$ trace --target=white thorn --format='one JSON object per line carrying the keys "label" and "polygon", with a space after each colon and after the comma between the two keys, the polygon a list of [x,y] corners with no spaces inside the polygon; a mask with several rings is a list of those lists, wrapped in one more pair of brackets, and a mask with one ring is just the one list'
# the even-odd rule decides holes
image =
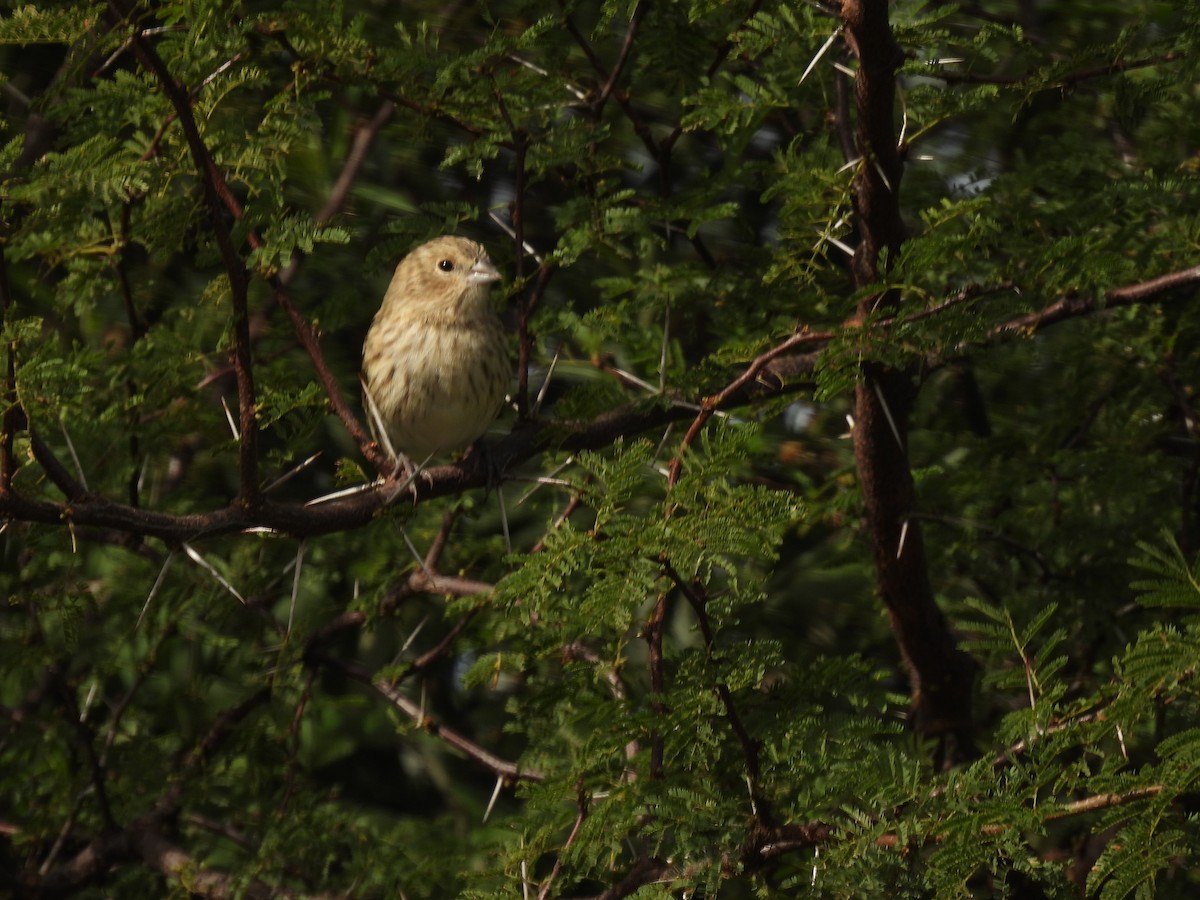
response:
{"label": "white thorn", "polygon": [[285,634],[290,635],[292,630],[300,583],[301,572],[304,552],[306,547],[306,542],[302,539],[299,544],[294,562],[293,584],[291,596],[287,626]]}
{"label": "white thorn", "polygon": [[64,421],[60,414],[59,421],[61,430],[67,445],[68,450],[74,464],[79,482],[85,491],[89,490],[83,470],[78,456]]}
{"label": "white thorn", "polygon": [[829,37],[815,55],[806,68],[796,86],[801,85],[843,31],[840,25]]}
{"label": "white thorn", "polygon": [[880,403],[893,435],[901,452],[905,453],[905,448],[896,423],[893,418],[889,407],[882,391],[877,382],[872,381],[872,386]]}
{"label": "white thorn", "polygon": [[152,601],[157,594],[166,576],[175,554],[172,550],[167,556],[159,573],[148,595],[137,620],[135,624],[135,630],[139,627]]}
{"label": "white thorn", "polygon": [[243,604],[247,604],[246,600],[220,572],[186,542],[182,546],[186,554],[196,563],[208,572],[223,587]]}
{"label": "white thorn", "polygon": [[547,370],[547,372],[534,403],[531,415],[535,416],[539,413],[546,395],[560,355],[558,351],[556,351]]}
{"label": "white thorn", "polygon": [[235,441],[239,441],[240,437],[236,423],[226,399],[222,396],[221,402],[230,430]]}
{"label": "white thorn", "polygon": [[482,820],[483,824],[487,822],[503,787],[503,777],[498,775],[496,783]]}

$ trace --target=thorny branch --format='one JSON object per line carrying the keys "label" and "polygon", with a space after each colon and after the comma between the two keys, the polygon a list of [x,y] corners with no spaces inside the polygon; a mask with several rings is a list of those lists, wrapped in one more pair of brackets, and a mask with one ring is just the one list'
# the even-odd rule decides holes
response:
{"label": "thorny branch", "polygon": [[[907,457],[908,415],[915,396],[914,372],[867,363],[855,385],[852,440],[879,591],[910,680],[914,730],[924,737],[936,739],[935,762],[940,767],[951,766],[974,754],[971,697],[974,662],[960,650],[934,598],[919,524],[914,520],[915,486]],[[906,236],[899,200],[903,170],[895,124],[896,72],[903,58],[891,29],[886,0],[844,0],[840,8],[844,40],[858,62],[854,83],[855,146],[858,162],[852,193],[859,243],[850,262],[853,287],[863,291],[884,280],[887,266],[895,260]],[[894,309],[899,303],[898,291],[885,291],[861,300],[846,325],[867,324],[878,311]]]}
{"label": "thorny branch", "polygon": [[548,897],[555,881],[562,869],[562,856],[574,843],[579,834],[584,822],[587,817],[591,801],[580,782],[576,787],[576,803],[577,813],[575,821],[569,834],[560,851],[557,855],[551,871],[541,886],[538,893],[538,900],[544,900]]}
{"label": "thorny branch", "polygon": [[515,763],[502,759],[453,729],[436,721],[417,703],[405,696],[391,680],[373,675],[360,666],[320,654],[309,654],[309,661],[331,668],[359,682],[370,686],[422,729],[508,782],[525,781],[541,781],[546,778],[540,771],[523,769]]}
{"label": "thorny branch", "polygon": [[239,502],[252,507],[259,498],[258,469],[258,429],[249,326],[248,293],[249,275],[242,258],[235,248],[225,217],[224,208],[237,204],[216,165],[199,131],[188,94],[175,79],[159,55],[137,26],[136,16],[118,0],[111,0],[110,6],[119,18],[135,26],[129,42],[139,63],[155,75],[176,113],[200,178],[211,229],[219,247],[229,283],[234,314],[234,363],[238,389],[239,422],[238,437],[240,465]]}
{"label": "thorny branch", "polygon": [[1186,53],[1172,51],[1160,55],[1132,60],[1116,60],[1110,63],[1082,69],[1045,79],[1044,87],[1039,83],[1042,79],[1039,72],[1009,75],[965,72],[950,72],[933,69],[926,75],[950,84],[966,83],[1007,85],[1038,84],[1043,90],[1060,89],[1074,86],[1086,81],[1107,76],[1171,63],[1186,58]]}
{"label": "thorny branch", "polygon": [[[252,505],[257,499],[257,435],[248,312],[246,301],[250,275],[234,247],[224,220],[225,212],[242,221],[244,211],[206,148],[191,111],[191,98],[173,81],[165,65],[142,34],[136,31],[131,41],[135,54],[163,82],[191,149],[231,285],[235,316],[234,368],[239,388],[239,445],[242,464],[242,499]],[[290,320],[300,342],[308,354],[332,408],[369,462],[381,473],[393,472],[394,464],[374,442],[344,398],[324,358],[316,332],[297,310],[286,287],[299,265],[296,257],[283,272],[267,277],[278,304]],[[359,129],[335,186],[314,222],[322,224],[341,208],[364,160],[367,148],[395,110],[396,100],[385,100],[368,124]],[[265,246],[260,236],[251,230],[245,239],[253,250]],[[271,35],[283,41],[281,33]]]}
{"label": "thorny branch", "polygon": [[[67,498],[63,503],[36,498],[11,490],[0,494],[0,517],[60,526],[66,523],[158,538],[173,543],[262,528],[297,537],[311,537],[367,526],[384,507],[384,499],[393,480],[386,480],[378,490],[308,507],[264,498],[252,511],[236,504],[204,512],[180,515],[131,506],[85,492],[44,441],[31,432],[34,458]],[[692,442],[715,412],[795,390],[794,379],[812,373],[829,333],[797,334],[752,361],[744,371],[701,404],[700,414],[692,405],[663,406],[639,401],[583,422],[530,422],[503,439],[495,449],[496,456],[517,464],[553,448],[569,451],[602,448],[620,437],[637,435],[679,420],[693,419],[684,447]],[[418,503],[488,484],[487,466],[472,456],[458,463],[430,468],[413,485]],[[1017,317],[993,329],[989,339],[996,341],[1095,312],[1100,306],[1089,300],[1068,298],[1053,303],[1035,313]],[[1153,302],[1181,285],[1200,281],[1200,270],[1196,267],[1109,291],[1112,302],[1125,304]],[[15,417],[15,431],[29,428],[24,416]],[[811,351],[795,354],[811,345]]]}
{"label": "thorny branch", "polygon": [[833,336],[829,333],[815,333],[804,330],[795,334],[759,356],[738,376],[726,385],[715,395],[702,401],[700,409],[680,444],[679,450],[668,467],[668,487],[676,484],[680,476],[684,453],[694,442],[713,415],[758,378],[777,359],[793,353],[804,346],[826,344]]}
{"label": "thorny branch", "polygon": [[[0,497],[12,489],[12,483],[17,467],[13,452],[13,442],[22,417],[18,402],[16,379],[16,341],[8,341],[5,348],[5,378],[3,400],[3,411],[0,415],[0,426],[3,430],[0,440]],[[11,321],[13,303],[5,251],[5,242],[0,241],[0,322],[7,328]]]}
{"label": "thorny branch", "polygon": [[[760,742],[751,736],[736,706],[732,693],[724,682],[716,681],[713,685],[725,711],[725,717],[741,748],[746,762],[746,769],[756,820],[765,825],[770,825],[772,818],[769,806],[759,787],[760,773],[759,754]],[[717,649],[707,609],[708,601],[702,583],[686,581],[669,562],[663,562],[663,568],[666,574],[686,598],[697,618],[710,662]]]}

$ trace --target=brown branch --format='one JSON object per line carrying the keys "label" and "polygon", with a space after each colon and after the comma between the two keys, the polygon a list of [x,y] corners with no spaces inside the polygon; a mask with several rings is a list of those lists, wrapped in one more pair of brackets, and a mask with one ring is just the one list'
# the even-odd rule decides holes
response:
{"label": "brown branch", "polygon": [[900,318],[893,317],[882,320],[878,323],[878,327],[889,327],[897,325],[906,325],[937,316],[946,310],[981,297],[1014,290],[1015,283],[1011,281],[1005,281],[994,285],[970,284],[936,305]]}
{"label": "brown branch", "polygon": [[[365,457],[380,474],[392,471],[395,465],[374,441],[346,401],[325,360],[316,331],[295,307],[287,287],[298,270],[300,255],[294,254],[288,266],[278,274],[267,278],[279,306],[287,315],[300,342],[308,355],[333,411],[338,417]],[[313,220],[317,225],[324,224],[343,207],[347,195],[364,162],[367,149],[394,112],[395,102],[388,100],[382,104],[370,121],[356,131],[350,150],[333,188],[322,209]],[[227,211],[237,220],[243,220],[244,210],[217,172],[220,188],[218,194]],[[255,250],[265,244],[256,232],[248,231],[247,242]]]}
{"label": "brown branch", "polygon": [[594,108],[598,111],[603,107],[613,92],[627,62],[636,35],[646,11],[648,4],[645,0],[639,0],[635,6],[633,11],[617,57],[609,73],[606,81],[593,103]]}
{"label": "brown branch", "polygon": [[[333,501],[306,506],[263,499],[252,509],[237,503],[209,512],[178,515],[131,507],[103,497],[79,494],[66,503],[55,503],[12,492],[0,495],[0,516],[24,521],[105,528],[160,538],[171,544],[256,528],[265,528],[296,537],[312,537],[361,527],[372,521],[386,506],[386,499],[400,486],[404,475],[392,473],[375,489]],[[572,451],[605,447],[619,436],[639,433],[693,415],[691,408],[640,404],[610,412],[585,423],[546,422],[532,423],[513,432],[493,449],[496,456],[515,462],[523,461],[553,446]],[[411,486],[415,503],[489,484],[490,472],[481,454],[473,454],[456,464],[428,468]],[[39,462],[62,469],[48,452],[39,456]],[[74,481],[63,469],[60,473],[66,482]]]}
{"label": "brown branch", "polygon": [[1134,305],[1158,298],[1163,294],[1176,289],[1200,284],[1200,265],[1155,277],[1146,281],[1111,289],[1104,294],[1102,299],[1071,294],[1061,298],[1039,310],[1016,317],[990,329],[987,336],[993,339],[1016,333],[1032,333],[1049,325],[1107,308]]}
{"label": "brown branch", "polygon": [[224,711],[216,717],[203,737],[182,759],[176,769],[177,779],[155,806],[160,814],[167,813],[175,814],[183,794],[183,777],[202,770],[217,750],[252,712],[269,701],[271,694],[270,687],[264,687],[248,697],[240,703]]}
{"label": "brown branch", "polygon": [[677,484],[681,471],[683,456],[712,416],[732,398],[756,380],[778,358],[783,357],[802,347],[812,343],[824,343],[831,339],[832,334],[811,332],[806,329],[793,335],[778,345],[760,355],[736,378],[730,382],[715,395],[702,400],[700,409],[680,444],[679,449],[668,467],[668,487]]}
{"label": "brown branch", "polygon": [[621,900],[636,893],[641,887],[659,881],[670,869],[670,863],[656,857],[638,859],[623,878],[604,891],[588,900]]}
{"label": "brown branch", "polygon": [[111,866],[124,860],[139,859],[149,868],[174,882],[186,892],[199,897],[224,898],[240,895],[256,900],[300,897],[330,900],[339,895],[290,890],[282,886],[255,880],[247,885],[224,870],[213,868],[196,860],[165,837],[163,823],[152,814],[136,821],[125,829],[107,834],[91,842],[71,860],[41,876],[27,876],[20,887],[26,892],[17,896],[45,898],[78,893],[81,889],[106,877]]}
{"label": "brown branch", "polygon": [[293,304],[284,282],[276,276],[268,280],[273,286],[276,301],[288,317],[297,336],[309,357],[316,375],[328,399],[331,409],[343,424],[363,455],[378,473],[391,473],[395,468],[395,463],[375,441],[359,420],[341,392],[336,379],[325,360],[315,329],[299,312]]}
{"label": "brown branch", "polygon": [[459,733],[448,726],[438,723],[417,704],[404,695],[391,680],[373,675],[361,666],[320,654],[306,654],[306,662],[311,665],[327,666],[356,681],[372,688],[422,729],[507,782],[528,781],[539,782],[545,780],[545,775],[537,770],[523,769],[515,763],[502,759]]}
{"label": "brown branch", "polygon": [[164,644],[178,633],[178,620],[170,620],[158,635],[136,670],[132,681],[119,700],[111,706],[106,723],[107,731],[100,757],[101,764],[106,766],[109,753],[120,735],[120,726],[123,718],[140,690],[154,674],[154,665]]}
{"label": "brown branch", "polygon": [[561,849],[556,855],[551,871],[541,886],[538,893],[538,900],[545,900],[549,895],[554,882],[561,871],[563,856],[575,842],[587,817],[590,803],[590,798],[584,790],[583,784],[580,780],[576,785],[576,801],[577,813],[575,821],[569,834]]}
{"label": "brown branch", "polygon": [[108,796],[106,772],[94,743],[95,734],[75,699],[75,687],[67,681],[61,670],[55,668],[54,690],[64,711],[67,724],[76,734],[79,750],[87,768],[91,787],[101,819],[106,829],[116,828],[116,822]]}
{"label": "brown branch", "polygon": [[[121,207],[119,225],[119,249],[114,268],[130,331],[130,346],[135,345],[144,338],[148,331],[148,326],[138,313],[128,272],[129,253],[131,244],[130,231],[131,210],[135,201],[133,197],[128,197]],[[128,503],[132,506],[140,506],[139,485],[139,461],[141,454],[139,434],[137,427],[138,415],[136,406],[132,406],[127,414],[128,428],[128,446],[131,470],[127,482]],[[127,394],[131,400],[138,395],[138,385],[130,374],[126,379]]]}
{"label": "brown branch", "polygon": [[494,591],[494,585],[490,583],[458,576],[449,576],[434,572],[427,573],[419,568],[411,573],[406,584],[412,593],[424,593],[464,597],[481,595]]}
{"label": "brown branch", "polygon": [[[378,89],[378,95],[399,106],[431,119],[452,125],[474,138],[481,137],[486,133],[485,129],[467,122],[448,112],[439,105],[429,105],[418,102],[385,89]],[[497,145],[509,150],[514,149],[507,142],[499,141]]]}
{"label": "brown branch", "polygon": [[301,762],[301,739],[304,717],[314,694],[314,686],[319,674],[318,669],[310,668],[305,675],[288,731],[288,750],[284,781],[286,786],[278,806],[280,814],[285,814],[289,808],[293,798],[299,790],[304,776],[304,768]]}
{"label": "brown branch", "polygon": [[346,198],[358,175],[365,160],[367,151],[383,127],[392,117],[395,111],[395,103],[387,99],[377,110],[368,123],[357,128],[354,135],[349,153],[343,163],[342,168],[324,205],[314,218],[314,224],[323,225],[341,211],[345,204]]}
{"label": "brown branch", "polygon": [[[562,511],[558,515],[547,531],[530,549],[530,553],[539,553],[545,549],[548,536],[561,528],[569,519],[572,514],[584,504],[579,494],[573,494]],[[591,483],[592,475],[586,477],[585,483]]]}
{"label": "brown branch", "polygon": [[[393,463],[371,438],[347,403],[325,361],[315,330],[297,311],[285,287],[296,272],[297,261],[295,257],[288,267],[278,275],[268,278],[278,303],[288,316],[299,339],[309,356],[331,406],[364,455],[380,473],[393,471]],[[187,96],[183,95],[183,109],[179,104],[180,87],[163,82],[187,136],[198,167],[209,176],[203,180],[210,205],[210,216],[221,229],[216,235],[228,270],[232,243],[219,210],[222,205],[236,220],[243,220],[244,211],[209,155],[196,128]],[[366,150],[394,112],[396,102],[389,100],[381,105],[370,122],[357,131],[350,151],[326,204],[314,219],[317,224],[325,222],[341,208],[365,158]],[[251,420],[251,434],[256,436],[257,428],[253,415],[253,383],[251,378],[250,341],[244,294],[249,281],[241,260],[237,258],[238,271],[248,280],[241,288],[242,304],[238,304],[239,293],[232,277],[237,335],[235,346],[234,367],[239,386],[240,433],[247,434],[247,415]],[[242,498],[249,500],[245,485],[253,483],[253,493],[257,492],[257,477],[247,463],[257,466],[257,453],[242,439],[240,446],[242,461]],[[247,244],[256,249],[263,247],[263,240],[252,230],[247,235]],[[156,74],[169,80],[165,67],[159,59]],[[278,40],[283,35],[271,33]],[[218,211],[214,216],[213,203]]]}
{"label": "brown branch", "polygon": [[[655,139],[647,124],[635,111],[627,98],[622,93],[616,93],[615,98],[639,138],[653,159],[658,162],[663,172],[659,178],[665,185],[665,173],[668,167],[664,155],[664,149]],[[567,5],[564,0],[560,0],[559,5],[564,11],[563,18],[565,26],[600,78],[608,80],[610,73],[592,47],[589,41],[566,11]],[[601,115],[601,108],[592,106],[592,113],[597,119]]]}
{"label": "brown branch", "polygon": [[[15,435],[20,428],[23,417],[18,406],[19,400],[16,387],[16,341],[7,341],[3,408],[0,419],[0,495],[10,491],[17,467],[13,451]],[[0,313],[4,327],[10,327],[13,308],[13,301],[5,251],[7,241],[0,239]]]}
{"label": "brown branch", "polygon": [[[748,865],[753,867],[755,859],[770,860],[791,852],[808,850],[837,841],[842,837],[838,830],[824,822],[814,821],[783,826],[750,843],[744,855]],[[1044,799],[1039,805],[1050,810],[1041,817],[1043,822],[1048,823],[1132,803],[1159,795],[1165,788],[1160,783],[1127,790],[1122,793],[1107,793],[1090,796],[1066,803],[1056,808]],[[874,842],[876,847],[902,849],[910,847],[911,835],[903,840],[898,833],[886,833],[877,837]],[[993,836],[1001,834],[1014,826],[1007,823],[989,823],[981,826],[979,832],[981,836]],[[946,833],[934,833],[924,837],[920,842],[924,847],[945,841]]]}
{"label": "brown branch", "polygon": [[[530,326],[533,316],[543,297],[551,277],[555,270],[553,266],[543,263],[537,271],[533,287],[518,308],[518,371],[517,409],[519,419],[526,420],[530,414],[528,376],[533,354],[535,338]],[[519,243],[517,249],[518,255],[524,251]]]}
{"label": "brown branch", "polygon": [[459,619],[435,646],[424,653],[406,667],[396,678],[397,682],[404,680],[412,675],[422,671],[446,655],[454,643],[483,608],[482,606],[477,606],[462,615]]}
{"label": "brown branch", "polygon": [[[32,454],[52,483],[62,491],[69,503],[85,501],[90,495],[80,482],[72,475],[40,436],[28,422],[22,409],[18,408],[20,422],[25,426],[29,436]],[[69,509],[64,508],[64,515],[70,517]],[[14,417],[14,424],[18,418]]]}
{"label": "brown branch", "polygon": [[[1160,55],[1127,61],[1119,60],[1109,63],[1083,69],[1050,79],[1040,86],[1040,90],[1059,89],[1072,86],[1096,78],[1174,62],[1186,58],[1185,52],[1170,51]],[[1040,72],[1031,72],[1015,75],[960,73],[950,73],[933,70],[923,74],[927,77],[939,80],[949,84],[987,84],[1016,86],[1044,79]]]}
{"label": "brown branch", "polygon": [[578,27],[568,12],[568,4],[563,0],[559,0],[559,6],[563,13],[563,19],[567,29],[593,68],[601,78],[608,79],[608,73],[602,61],[591,46],[590,42]]}
{"label": "brown branch", "polygon": [[[325,203],[314,218],[314,224],[319,226],[327,223],[343,209],[349,192],[360,172],[368,150],[382,128],[391,118],[397,106],[392,100],[386,100],[367,123],[356,128],[349,151]],[[301,257],[299,252],[294,252],[288,266],[278,274],[279,285],[287,286],[297,273]]]}
{"label": "brown branch", "polygon": [[857,151],[853,121],[850,109],[851,92],[850,87],[850,76],[839,69],[835,69],[834,76],[834,109],[835,115],[834,122],[844,162],[848,163],[857,157]]}
{"label": "brown branch", "polygon": [[[733,38],[747,23],[757,15],[762,5],[762,0],[754,0],[746,10],[737,28],[719,43],[714,57],[705,72],[705,79],[711,81],[717,74],[728,58],[735,45]],[[669,135],[663,139],[661,146],[664,153],[669,156],[675,144],[684,133],[682,124],[677,123]]]}
{"label": "brown branch", "polygon": [[[524,770],[518,765],[499,757],[450,728],[435,721],[422,710],[420,706],[408,698],[386,679],[374,678],[369,682],[374,689],[424,730],[485,768],[509,782],[524,781],[539,782],[545,780],[545,775],[536,770]],[[360,680],[350,667],[338,667]]]}
{"label": "brown branch", "polygon": [[[357,430],[368,459],[390,473],[378,490],[308,507],[264,499],[252,510],[237,504],[201,513],[177,515],[126,505],[87,493],[35,432],[30,435],[33,455],[53,483],[65,494],[67,502],[57,503],[28,496],[12,490],[0,491],[0,516],[22,521],[86,528],[159,538],[171,544],[262,527],[296,537],[312,537],[366,526],[383,510],[385,497],[397,484],[390,461],[365,433],[343,400],[334,407],[353,435]],[[820,347],[836,336],[833,332],[799,332],[753,360],[747,368],[715,394],[702,400],[698,414],[693,406],[641,401],[582,422],[528,421],[494,446],[494,455],[518,464],[552,448],[569,452],[606,447],[619,437],[635,435],[689,418],[693,420],[672,466],[677,480],[684,453],[717,410],[736,408],[757,398],[777,396],[795,388],[797,379],[810,376],[819,359]],[[482,460],[473,455],[456,464],[429,468],[412,486],[416,503],[486,485],[490,473]],[[992,329],[989,339],[1031,330],[1095,311],[1101,305],[1071,297]],[[1110,304],[1132,304],[1154,300],[1169,290],[1200,282],[1200,266],[1111,290],[1105,295]],[[4,426],[15,432],[29,427],[19,406]],[[454,593],[475,593],[480,584],[442,583]],[[318,366],[319,377],[333,384],[333,375],[324,364]],[[948,306],[972,292],[966,288],[942,306]],[[903,319],[880,322],[880,328],[909,321]],[[888,428],[885,442],[896,443]]]}
{"label": "brown branch", "polygon": [[[565,662],[578,661],[603,669],[603,676],[613,698],[618,701],[624,701],[630,693],[621,676],[619,664],[614,662],[604,662],[596,652],[581,642],[575,641],[562,646],[562,657]],[[640,751],[641,742],[635,738],[627,742],[625,746],[626,760],[633,761]],[[626,768],[623,776],[626,781],[636,781],[636,772],[631,768]]]}
{"label": "brown branch", "polygon": [[1060,809],[1052,811],[1046,815],[1045,821],[1056,821],[1082,814],[1124,805],[1161,794],[1164,786],[1159,783],[1129,790],[1123,793],[1108,793],[1090,796],[1066,804]]}
{"label": "brown branch", "polygon": [[251,507],[259,500],[258,469],[258,432],[249,322],[248,301],[249,276],[243,260],[234,246],[232,236],[225,220],[225,208],[237,203],[211,155],[198,128],[187,91],[176,81],[163,61],[141,31],[133,10],[126,8],[121,0],[110,0],[110,6],[120,19],[132,25],[131,47],[140,64],[154,74],[175,111],[197,170],[212,231],[222,258],[229,283],[234,314],[234,343],[233,358],[237,382],[239,414],[239,500]]}
{"label": "brown branch", "polygon": [[[908,417],[916,393],[913,373],[868,363],[855,386],[852,440],[879,590],[910,681],[914,729],[918,734],[938,740],[934,759],[941,768],[950,766],[974,754],[971,703],[974,662],[960,651],[933,596],[920,526],[912,517],[916,504],[915,486],[907,457]],[[894,124],[896,72],[903,58],[892,33],[885,0],[842,0],[841,17],[845,41],[858,62],[854,88],[854,105],[857,117],[855,144],[860,163],[851,189],[859,242],[851,261],[853,284],[860,292],[882,282],[885,267],[895,260],[906,235],[898,199],[903,171]],[[900,300],[896,290],[865,296],[847,324],[867,323],[879,309],[895,308]]]}
{"label": "brown branch", "polygon": [[150,868],[178,885],[190,895],[209,898],[228,898],[242,895],[252,900],[270,900],[274,898],[334,898],[342,895],[325,893],[315,894],[308,890],[296,892],[277,885],[255,880],[248,885],[226,871],[202,863],[165,837],[158,823],[150,820],[127,831],[129,849]]}
{"label": "brown branch", "polygon": [[[650,674],[650,706],[660,718],[666,713],[666,707],[662,700],[665,689],[665,669],[663,651],[663,642],[666,613],[667,591],[659,591],[655,605],[642,630],[642,637],[648,647],[648,663]],[[661,779],[664,774],[663,768],[665,744],[662,730],[656,725],[649,736],[651,751],[648,776],[653,779]]]}
{"label": "brown branch", "polygon": [[[713,686],[725,712],[725,717],[742,750],[746,763],[746,770],[750,783],[750,791],[756,818],[762,823],[769,826],[773,817],[767,800],[760,792],[760,771],[759,751],[762,743],[751,736],[736,707],[732,693],[724,682],[716,681]],[[708,597],[702,584],[694,580],[686,581],[667,560],[662,565],[663,570],[687,600],[696,615],[705,644],[707,658],[710,663],[716,651],[715,637],[707,613]]]}
{"label": "brown branch", "polygon": [[[510,114],[502,93],[496,89],[495,94],[497,106],[511,135],[514,149],[514,197],[510,212],[515,264],[515,274],[518,284],[525,281],[526,246],[525,233],[525,200],[528,187],[527,155],[530,144],[530,136],[525,130],[517,127]],[[539,304],[553,272],[553,266],[540,263],[533,288],[519,305],[517,313],[518,335],[518,383],[516,401],[518,418],[524,421],[529,415],[528,377],[535,338],[530,326],[534,312]]]}

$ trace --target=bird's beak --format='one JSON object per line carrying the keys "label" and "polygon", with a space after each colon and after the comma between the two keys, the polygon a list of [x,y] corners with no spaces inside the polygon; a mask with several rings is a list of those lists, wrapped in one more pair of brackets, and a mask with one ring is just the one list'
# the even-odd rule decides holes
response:
{"label": "bird's beak", "polygon": [[499,281],[501,277],[498,271],[491,262],[485,259],[480,259],[475,261],[468,274],[470,281],[480,283]]}

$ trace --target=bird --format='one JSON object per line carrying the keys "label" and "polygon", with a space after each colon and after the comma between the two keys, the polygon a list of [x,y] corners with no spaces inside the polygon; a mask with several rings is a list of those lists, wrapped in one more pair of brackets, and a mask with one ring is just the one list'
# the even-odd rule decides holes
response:
{"label": "bird", "polygon": [[497,417],[513,376],[507,333],[490,300],[490,286],[501,277],[482,245],[465,237],[448,235],[436,238],[413,250],[399,262],[364,341],[362,368],[364,402],[375,429],[382,427],[393,449],[420,463],[465,448],[478,440]]}

